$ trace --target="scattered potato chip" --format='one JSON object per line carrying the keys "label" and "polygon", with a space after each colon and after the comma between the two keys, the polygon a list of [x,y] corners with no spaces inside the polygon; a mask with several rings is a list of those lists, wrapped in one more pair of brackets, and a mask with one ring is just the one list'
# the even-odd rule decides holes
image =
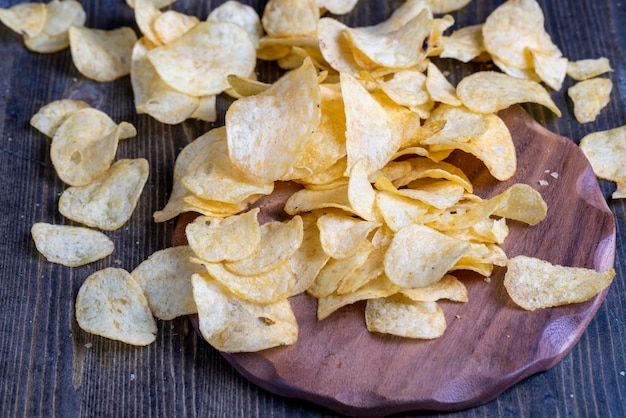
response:
{"label": "scattered potato chip", "polygon": [[49,103],[41,107],[36,114],[31,117],[30,124],[45,135],[51,138],[53,138],[59,126],[76,111],[91,107],[88,103],[80,100],[64,99],[60,99]]}
{"label": "scattered potato chip", "polygon": [[319,10],[314,1],[306,0],[269,0],[265,6],[262,17],[262,25],[268,35],[272,37],[292,37],[302,35],[310,35],[315,34],[320,15]]}
{"label": "scattered potato chip", "polygon": [[400,229],[394,234],[384,259],[384,271],[391,281],[402,287],[420,287],[427,286],[441,279],[448,270],[466,253],[470,250],[470,245],[466,242],[457,240],[446,236],[426,226],[414,224]]}
{"label": "scattered potato chip", "polygon": [[321,244],[324,251],[333,258],[340,259],[346,258],[355,254],[358,250],[362,242],[366,240],[369,233],[379,226],[379,224],[362,220],[348,216],[335,214],[326,214],[319,217],[317,221],[317,225],[319,229]]}
{"label": "scattered potato chip", "polygon": [[175,40],[168,44],[151,49],[148,53],[148,58],[162,79],[173,88],[190,95],[211,95],[220,93],[229,87],[227,79],[228,74],[243,76],[251,74],[255,67],[256,59],[255,48],[246,31],[239,26],[228,22],[201,22]]}
{"label": "scattered potato chip", "polygon": [[98,110],[91,108],[85,108],[74,112],[59,126],[54,134],[50,147],[50,156],[58,176],[66,183],[73,186],[84,186],[92,182],[109,168],[115,156],[119,140],[119,132],[118,125],[113,122],[109,116]]}
{"label": "scattered potato chip", "polygon": [[592,298],[611,284],[615,271],[611,269],[601,272],[592,269],[554,265],[546,261],[535,258],[523,256],[518,256],[509,260],[504,282],[505,287],[509,295],[517,305],[527,310],[532,310],[583,302]]}
{"label": "scattered potato chip", "polygon": [[581,81],[568,89],[568,94],[574,104],[574,114],[579,123],[586,123],[595,121],[600,112],[607,106],[610,100],[610,96],[612,89],[612,81],[607,78],[594,78]]}
{"label": "scattered potato chip", "polygon": [[602,74],[613,71],[613,70],[607,57],[602,57],[597,59],[587,59],[576,61],[569,61],[567,67],[567,75],[575,80],[580,81],[596,77]]}
{"label": "scattered potato chip", "polygon": [[461,101],[457,97],[455,88],[445,77],[435,64],[429,63],[428,66],[428,75],[426,81],[426,88],[432,99],[438,102],[450,105],[457,106],[461,105]]}
{"label": "scattered potato chip", "polygon": [[446,299],[457,302],[468,302],[468,292],[466,286],[454,276],[449,274],[446,274],[438,281],[428,286],[417,288],[404,288],[399,291],[413,301],[422,302],[435,302],[441,299]]}
{"label": "scattered potato chip", "polygon": [[102,175],[86,186],[70,187],[63,192],[59,200],[59,209],[60,213],[70,219],[88,226],[106,230],[115,230],[121,227],[131,216],[136,206],[148,176],[149,170],[148,160],[140,159],[123,159],[116,162]]}
{"label": "scattered potato chip", "polygon": [[443,311],[436,302],[416,302],[402,295],[394,295],[388,297],[368,300],[365,311],[366,324],[369,331],[419,339],[432,339],[442,336],[447,326]]}
{"label": "scattered potato chip", "polygon": [[23,2],[12,6],[8,8],[4,8],[0,9],[0,21],[6,26],[16,33],[29,37],[35,36],[42,31],[46,21],[47,9],[45,3]]}
{"label": "scattered potato chip", "polygon": [[157,327],[142,289],[129,273],[123,269],[110,267],[91,274],[82,284],[78,292],[75,306],[76,318],[80,327],[87,332],[129,344],[143,346],[150,344],[156,339]]}
{"label": "scattered potato chip", "polygon": [[50,262],[60,264],[71,267],[75,267],[87,264],[106,257],[112,253],[114,249],[114,244],[107,236],[100,232],[88,228],[63,225],[53,225],[39,222],[34,224],[31,229],[31,234],[38,250]]}
{"label": "scattered potato chip", "polygon": [[317,32],[320,46],[320,50],[326,62],[333,68],[340,73],[346,73],[356,77],[361,69],[358,63],[354,59],[348,39],[344,36],[344,32],[348,29],[348,26],[337,20],[329,17],[324,17],[319,20]]}
{"label": "scattered potato chip", "polygon": [[626,125],[613,129],[591,133],[582,138],[580,142],[580,149],[588,159],[593,170],[597,177],[617,183],[617,189],[613,194],[613,199],[622,198],[623,193],[622,190],[626,184],[626,166],[623,161],[626,161]]}
{"label": "scattered potato chip", "polygon": [[111,30],[103,30],[72,26],[69,30],[70,48],[73,62],[80,73],[86,77],[101,82],[111,81],[130,74],[132,49],[137,39],[135,33],[129,26]]}
{"label": "scattered potato chip", "polygon": [[212,10],[207,17],[207,21],[217,21],[230,22],[238,25],[246,31],[254,45],[258,45],[259,41],[263,35],[264,31],[259,17],[255,10],[250,6],[233,0],[229,0]]}
{"label": "scattered potato chip", "polygon": [[169,10],[157,15],[152,22],[152,29],[160,42],[159,44],[167,44],[172,42],[181,36],[199,23],[199,19],[194,16],[190,16],[173,10]]}
{"label": "scattered potato chip", "polygon": [[337,15],[347,14],[353,9],[356,4],[358,0],[316,0],[316,3],[319,8],[328,10],[331,13]]}
{"label": "scattered potato chip", "polygon": [[450,13],[461,9],[471,2],[471,0],[428,0],[427,2],[429,6],[433,13],[437,14]]}
{"label": "scattered potato chip", "polygon": [[207,276],[194,274],[192,280],[194,298],[198,308],[199,326],[201,334],[212,346],[221,351],[228,352],[243,352],[258,351],[282,345],[290,345],[296,343],[298,332],[298,327],[295,316],[287,299],[283,299],[271,304],[262,305],[244,301],[235,297]]}
{"label": "scattered potato chip", "polygon": [[148,302],[151,311],[154,316],[162,320],[170,320],[180,316],[194,314],[197,310],[193,297],[191,278],[192,274],[200,274],[205,270],[200,266],[191,262],[190,258],[194,256],[194,252],[187,246],[177,246],[160,250],[152,254],[132,271],[131,275],[143,290]]}
{"label": "scattered potato chip", "polygon": [[452,58],[466,63],[478,58],[486,52],[482,35],[482,24],[467,26],[456,30],[449,35],[442,37],[441,42],[443,49],[439,56],[442,58]]}
{"label": "scattered potato chip", "polygon": [[25,36],[24,41],[25,45],[29,50],[40,53],[53,53],[65,49],[70,45],[69,38],[69,28],[73,26],[82,27],[86,20],[86,15],[82,6],[79,2],[71,0],[53,0],[46,4],[47,13],[44,26],[40,32],[33,36]]}
{"label": "scattered potato chip", "polygon": [[518,103],[532,102],[545,106],[558,116],[561,116],[561,112],[551,98],[549,94],[540,84],[530,80],[525,80],[513,77],[498,72],[484,71],[475,73],[462,79],[457,86],[457,95],[466,107],[476,112],[483,113],[493,113]]}
{"label": "scattered potato chip", "polygon": [[[159,36],[155,31],[154,27],[154,23],[162,14],[162,13],[152,0],[134,0],[134,12],[135,20],[140,31],[146,39],[156,46],[161,45],[162,42]],[[177,33],[180,28],[178,28],[173,30]]]}
{"label": "scattered potato chip", "polygon": [[566,75],[568,60],[560,55],[560,53],[556,54],[551,50],[547,53],[540,51],[531,51],[531,53],[533,60],[534,71],[542,81],[554,90],[558,92],[561,88]]}

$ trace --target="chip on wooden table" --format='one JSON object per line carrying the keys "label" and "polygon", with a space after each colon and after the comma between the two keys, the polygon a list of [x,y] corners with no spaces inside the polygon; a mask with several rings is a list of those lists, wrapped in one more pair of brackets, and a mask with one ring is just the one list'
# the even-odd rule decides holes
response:
{"label": "chip on wooden table", "polygon": [[42,31],[46,21],[47,9],[45,3],[33,2],[24,2],[5,8],[0,9],[0,21],[14,32],[30,37],[35,36]]}
{"label": "chip on wooden table", "polygon": [[569,88],[567,92],[574,105],[574,114],[579,123],[587,123],[595,121],[600,112],[609,104],[612,87],[612,81],[607,78],[594,78],[581,81]]}
{"label": "chip on wooden table", "polygon": [[194,253],[189,246],[176,246],[156,251],[131,271],[131,275],[142,288],[147,299],[152,314],[160,320],[170,320],[182,316],[196,313],[197,309],[193,297],[191,282],[191,275],[203,273],[204,269],[190,260]]}
{"label": "chip on wooden table", "polygon": [[365,311],[365,318],[367,327],[370,332],[376,332],[418,339],[432,339],[442,336],[447,326],[444,313],[436,302],[420,302],[414,301],[401,294],[387,297],[368,300]]}
{"label": "chip on wooden table", "polygon": [[504,280],[504,285],[508,293],[514,302],[525,310],[532,310],[546,308],[587,301],[610,285],[615,274],[613,268],[600,272],[593,269],[555,265],[537,258],[522,256],[518,256],[509,260]]}
{"label": "chip on wooden table", "polygon": [[87,264],[106,257],[114,251],[114,245],[113,241],[101,232],[83,227],[64,225],[55,225],[41,222],[37,222],[31,228],[31,234],[38,250],[49,262],[56,263],[71,267],[75,267]]}
{"label": "chip on wooden table", "polygon": [[109,267],[92,274],[85,279],[78,292],[75,305],[75,314],[79,326],[87,332],[133,345],[144,346],[154,342],[156,338],[157,328],[146,298],[142,289],[132,276],[125,269]]}
{"label": "chip on wooden table", "polygon": [[585,155],[589,161],[596,176],[602,179],[613,181],[617,183],[617,191],[613,193],[613,198],[624,198],[623,191],[626,186],[626,166],[624,162],[626,159],[626,126],[622,126],[613,129],[591,133],[582,138],[579,145],[581,150]]}
{"label": "chip on wooden table", "polygon": [[614,71],[613,70],[607,57],[602,57],[595,59],[584,59],[576,61],[569,61],[567,67],[567,75],[575,80],[580,81],[596,77],[605,73]]}
{"label": "chip on wooden table", "polygon": [[213,9],[209,14],[206,20],[209,21],[217,21],[228,22],[236,24],[243,28],[248,34],[255,47],[259,41],[264,34],[264,30],[261,24],[260,18],[255,9],[249,5],[244,4],[233,0],[229,0]]}
{"label": "chip on wooden table", "polygon": [[141,157],[137,159],[124,159],[116,161],[106,172],[92,182],[84,186],[70,187],[63,192],[59,200],[59,211],[68,218],[88,226],[106,230],[116,230],[125,224],[132,216],[149,174],[149,162]]}
{"label": "chip on wooden table", "polygon": [[39,109],[30,119],[30,124],[48,137],[53,138],[57,130],[67,118],[77,111],[83,109],[91,107],[89,104],[81,100],[65,99],[59,99],[46,104]]}

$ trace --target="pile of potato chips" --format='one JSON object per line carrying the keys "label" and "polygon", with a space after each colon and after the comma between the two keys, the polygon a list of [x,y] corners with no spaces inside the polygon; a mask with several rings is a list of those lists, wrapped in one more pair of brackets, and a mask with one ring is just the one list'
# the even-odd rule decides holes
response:
{"label": "pile of potato chips", "polygon": [[[535,0],[509,0],[500,6],[482,24],[443,34],[455,24],[450,12],[466,5],[468,1],[407,0],[381,24],[353,28],[323,13],[347,14],[357,2],[336,0],[269,0],[261,17],[250,7],[230,0],[212,11],[205,21],[173,10],[162,11],[169,1],[136,0],[132,2],[140,38],[129,27],[106,31],[84,28],[77,12],[76,24],[51,31],[41,20],[64,0],[43,6],[23,6],[2,10],[0,19],[30,42],[43,34],[66,37],[75,66],[85,77],[105,82],[130,74],[136,110],[164,123],[177,124],[189,118],[216,121],[216,96],[224,92],[236,98],[225,115],[225,126],[210,130],[183,149],[175,160],[173,189],[167,205],[153,216],[160,223],[190,211],[201,214],[185,228],[189,245],[156,252],[132,272],[109,267],[88,277],[75,302],[78,325],[89,332],[140,346],[155,341],[155,317],[165,320],[197,312],[202,335],[213,347],[226,352],[255,351],[296,342],[299,329],[288,298],[306,292],[318,299],[317,317],[322,320],[344,306],[366,299],[365,324],[370,331],[423,339],[442,337],[447,323],[437,300],[468,301],[465,285],[455,277],[455,271],[472,270],[488,279],[495,266],[508,266],[505,285],[515,303],[527,310],[585,301],[609,285],[615,273],[548,265],[540,260],[519,257],[509,260],[500,246],[508,235],[508,219],[534,225],[545,219],[547,207],[539,192],[526,184],[516,184],[488,200],[476,195],[466,173],[445,160],[456,149],[476,156],[497,182],[511,178],[518,166],[511,134],[496,112],[518,103],[534,102],[562,115],[545,86],[559,91],[566,75],[581,81],[568,91],[578,121],[592,122],[609,100],[612,81],[597,76],[612,70],[606,58],[568,62],[544,29],[543,13]],[[68,218],[94,228],[114,231],[130,217],[147,176],[147,162],[142,159],[113,161],[118,140],[137,134],[131,124],[115,124],[104,114],[82,102],[60,100],[43,107],[30,123],[52,139],[50,156],[60,178],[71,186],[60,199],[59,210]],[[51,261],[77,266],[110,254],[112,247],[95,231],[68,231],[38,224],[32,230],[38,248]],[[476,72],[453,86],[431,58],[492,61],[501,71]],[[287,72],[272,84],[255,79],[256,58],[274,61]],[[604,176],[624,185],[624,176],[607,168]],[[273,198],[281,202],[280,210],[270,213],[264,204]],[[283,203],[278,195],[287,183],[291,194]],[[94,243],[82,251],[80,239]],[[583,284],[571,289],[570,277]],[[25,9],[37,9],[38,19]]]}

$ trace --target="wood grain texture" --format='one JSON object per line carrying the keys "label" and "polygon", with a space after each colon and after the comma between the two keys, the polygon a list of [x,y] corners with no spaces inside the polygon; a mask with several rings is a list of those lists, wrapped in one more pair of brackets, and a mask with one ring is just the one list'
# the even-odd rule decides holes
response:
{"label": "wood grain texture", "polygon": [[[85,79],[75,70],[68,50],[46,56],[26,51],[19,35],[0,25],[0,209],[0,251],[3,261],[0,265],[0,410],[6,416],[128,417],[194,416],[330,417],[336,414],[312,403],[273,395],[240,376],[221,356],[199,339],[185,318],[160,323],[157,341],[149,347],[137,348],[83,333],[74,322],[73,302],[80,284],[91,272],[111,265],[131,269],[153,252],[170,245],[174,223],[153,224],[152,213],[164,206],[171,186],[173,161],[181,148],[213,125],[193,121],[176,126],[165,126],[134,112],[129,77],[110,83],[98,83]],[[111,257],[88,266],[72,269],[49,264],[36,251],[29,234],[31,224],[40,221],[68,225],[56,208],[58,197],[65,187],[56,177],[49,158],[49,140],[27,125],[30,117],[45,103],[62,98],[81,98],[111,115],[115,121],[126,120],[136,125],[139,135],[119,146],[118,158],[146,157],[151,163],[151,175],[133,217],[122,229],[108,234],[118,248]],[[444,416],[465,417],[517,417],[521,416],[626,417],[626,351],[625,255],[626,211],[623,201],[609,201],[614,185],[605,181],[599,184],[616,221],[616,279],[591,322],[572,351],[550,370],[528,377],[483,406]],[[541,1],[548,31],[567,57],[574,59],[608,56],[615,71],[607,76],[615,83],[610,104],[593,124],[578,125],[564,90],[574,83],[567,79],[563,89],[552,96],[565,115],[560,120],[538,106],[524,106],[544,127],[577,143],[585,134],[626,124],[626,8],[621,0],[577,1]],[[135,27],[132,11],[120,0],[81,0],[88,15],[87,26],[108,29],[125,25]],[[357,10],[341,19],[351,25],[375,23],[383,20],[400,1],[360,1]],[[458,27],[482,22],[500,1],[473,0],[466,8],[454,14]],[[204,18],[220,1],[179,0],[172,8]],[[437,61],[454,82],[483,66]],[[274,80],[278,73],[273,64],[261,63],[258,69],[262,80]],[[219,98],[220,125],[230,100]],[[0,0],[0,8],[16,4],[20,0]],[[250,2],[260,12],[264,1]]]}

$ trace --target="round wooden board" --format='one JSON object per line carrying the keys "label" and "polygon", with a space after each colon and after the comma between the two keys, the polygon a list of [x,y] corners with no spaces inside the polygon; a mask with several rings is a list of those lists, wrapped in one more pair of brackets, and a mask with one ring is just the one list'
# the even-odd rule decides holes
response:
{"label": "round wooden board", "polygon": [[[222,354],[231,365],[252,382],[276,394],[308,400],[347,415],[362,416],[379,416],[412,410],[460,410],[488,402],[516,383],[532,374],[551,368],[567,354],[578,340],[604,299],[606,290],[588,302],[531,312],[525,311],[513,304],[502,285],[505,269],[497,267],[489,283],[473,273],[460,274],[469,291],[469,303],[440,302],[446,316],[448,327],[443,337],[430,341],[418,341],[367,332],[364,322],[364,303],[358,303],[339,310],[323,321],[316,320],[316,299],[304,294],[290,299],[299,324],[299,338],[296,344],[255,353]],[[510,221],[510,234],[503,246],[508,256],[525,255],[538,257],[558,264],[603,270],[613,267],[615,248],[615,224],[591,168],[575,143],[548,131],[535,121],[519,105],[499,113],[512,133],[518,156],[518,169],[515,177],[505,183],[494,180],[478,160],[461,152],[452,155],[453,162],[463,167],[475,186],[475,193],[483,197],[493,196],[517,181],[529,184],[541,193],[549,207],[546,219],[534,228]],[[184,215],[178,222],[174,245],[185,243],[184,226],[193,217]]]}

